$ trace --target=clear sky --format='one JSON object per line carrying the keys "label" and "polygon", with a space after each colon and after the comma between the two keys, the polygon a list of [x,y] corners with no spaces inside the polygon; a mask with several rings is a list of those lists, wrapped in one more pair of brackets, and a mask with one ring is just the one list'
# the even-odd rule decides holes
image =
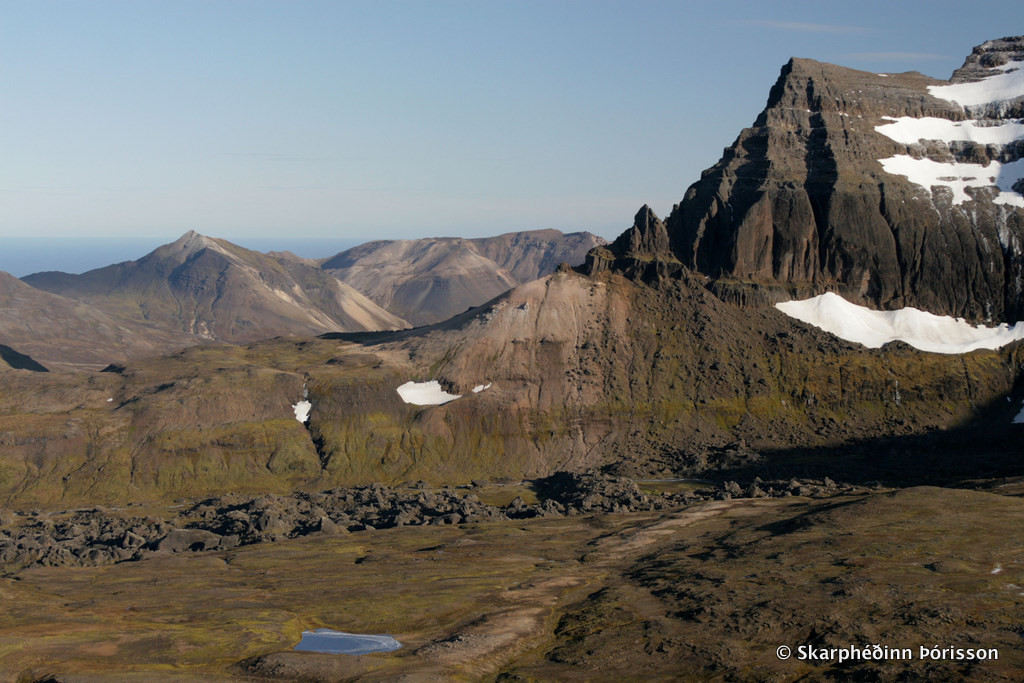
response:
{"label": "clear sky", "polygon": [[173,239],[189,229],[242,242],[326,238],[359,241],[444,235],[480,236],[521,229],[589,230],[611,238],[629,225],[636,210],[646,202],[662,216],[762,108],[781,66],[793,55],[879,72],[915,70],[946,79],[976,44],[988,39],[1024,33],[1024,2],[756,2],[560,1],[216,1],[0,0],[0,250],[5,238],[86,236]]}

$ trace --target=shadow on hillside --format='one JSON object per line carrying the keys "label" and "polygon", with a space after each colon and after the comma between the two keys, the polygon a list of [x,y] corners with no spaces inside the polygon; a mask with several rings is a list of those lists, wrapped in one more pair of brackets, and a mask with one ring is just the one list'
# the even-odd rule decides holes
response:
{"label": "shadow on hillside", "polygon": [[29,356],[21,353],[8,346],[0,344],[0,360],[15,369],[22,369],[37,372],[49,372],[49,370]]}
{"label": "shadow on hillside", "polygon": [[465,311],[446,320],[429,325],[425,325],[399,330],[392,330],[357,332],[332,332],[319,335],[319,339],[343,341],[366,346],[381,344],[401,342],[413,338],[423,336],[434,331],[459,329],[471,320],[485,313],[498,301],[509,293],[505,292],[478,306],[469,308]]}
{"label": "shadow on hillside", "polygon": [[871,438],[834,447],[796,447],[761,451],[758,459],[741,464],[724,466],[700,473],[702,477],[743,482],[759,477],[763,479],[831,479],[858,484],[879,484],[889,487],[902,487],[923,485],[948,486],[971,486],[971,481],[1024,476],[1024,424],[1012,424],[1013,417],[1020,409],[1020,401],[1009,402],[1002,398],[980,411],[972,421],[959,427],[920,434]]}

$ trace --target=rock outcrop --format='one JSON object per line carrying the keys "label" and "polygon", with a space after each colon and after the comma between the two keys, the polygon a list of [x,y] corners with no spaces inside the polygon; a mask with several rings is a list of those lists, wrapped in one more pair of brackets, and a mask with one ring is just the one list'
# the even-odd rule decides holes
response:
{"label": "rock outcrop", "polygon": [[[910,306],[978,321],[1015,321],[1024,317],[1024,200],[1018,180],[1024,176],[1024,127],[1017,123],[1024,99],[1024,37],[995,40],[978,47],[948,83],[914,73],[875,74],[798,58],[785,65],[761,115],[690,189],[665,221],[670,257],[661,238],[642,245],[646,256],[637,255],[637,239],[617,240],[606,253],[596,250],[590,261],[590,273],[616,260],[622,273],[635,274],[637,261],[657,259],[686,266],[718,280],[734,299],[766,303],[831,289],[856,302],[887,309]],[[760,287],[756,295],[741,290]]]}
{"label": "rock outcrop", "polygon": [[47,368],[27,355],[19,352],[8,346],[0,344],[0,360],[5,365],[13,369],[18,369],[27,370],[35,372],[48,372]]}
{"label": "rock outcrop", "polygon": [[853,488],[826,481],[757,481],[744,490],[734,481],[671,493],[643,493],[633,480],[590,471],[581,473],[560,472],[529,483],[539,500],[529,503],[517,496],[504,505],[487,504],[477,494],[488,485],[477,483],[456,488],[431,489],[425,482],[410,482],[398,488],[379,484],[282,495],[243,496],[230,494],[174,506],[178,513],[169,518],[131,514],[136,506],[115,510],[97,507],[69,511],[6,513],[0,515],[0,575],[33,566],[93,566],[141,559],[155,553],[183,553],[228,550],[235,547],[313,535],[336,535],[406,526],[438,526],[549,517],[661,510],[698,501],[737,497],[832,496]]}
{"label": "rock outcrop", "polygon": [[670,238],[666,226],[648,206],[644,205],[634,218],[634,224],[606,248],[595,248],[588,253],[583,269],[592,274],[608,271],[614,271],[634,280],[654,282],[662,278],[678,274],[682,266],[672,251]]}

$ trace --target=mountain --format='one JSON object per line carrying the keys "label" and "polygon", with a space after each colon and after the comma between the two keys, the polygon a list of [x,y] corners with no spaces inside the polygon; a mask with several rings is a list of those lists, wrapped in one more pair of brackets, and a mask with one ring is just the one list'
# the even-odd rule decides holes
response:
{"label": "mountain", "polygon": [[[153,356],[195,343],[191,335],[128,319],[115,313],[109,313],[91,304],[36,289],[7,273],[0,272],[0,343],[50,369],[100,369],[115,360]],[[8,363],[14,367],[20,366],[5,357]],[[31,364],[26,362],[26,369],[32,369]]]}
{"label": "mountain", "polygon": [[875,74],[798,58],[785,65],[762,113],[687,192],[664,222],[645,210],[628,238],[591,254],[587,272],[611,268],[653,278],[684,266],[714,278],[717,291],[738,301],[768,303],[832,289],[852,301],[886,309],[910,306],[978,321],[1014,321],[1024,318],[1024,126],[1017,120],[1024,116],[1024,36],[991,41],[977,47],[948,83],[915,73]]}
{"label": "mountain", "polygon": [[556,230],[538,230],[503,234],[497,237],[476,239],[444,238],[369,242],[338,254],[324,261],[322,268],[356,288],[384,308],[417,325],[436,323],[483,303],[517,285],[550,274],[560,263],[581,264],[590,249],[605,242],[601,238],[586,232],[564,234]]}
{"label": "mountain", "polygon": [[[1016,680],[1024,660],[1019,641],[1024,476],[1020,456],[1024,395],[1024,340],[966,353],[929,353],[898,341],[873,348],[843,340],[765,303],[830,288],[875,306],[902,302],[985,311],[977,281],[902,280],[902,265],[948,258],[948,272],[1013,261],[1014,187],[970,187],[944,167],[927,189],[878,170],[869,159],[894,147],[857,123],[841,140],[823,123],[821,149],[804,157],[803,180],[783,171],[800,153],[775,143],[800,138],[799,111],[791,132],[772,124],[733,152],[762,159],[746,170],[715,166],[689,195],[695,222],[680,207],[665,222],[644,206],[614,244],[591,250],[582,269],[565,265],[447,320],[419,328],[202,345],[89,373],[1,371],[0,405],[0,565],[6,606],[4,672],[11,680],[102,679],[114,671],[139,680],[166,677],[170,667],[182,679],[445,679]],[[204,322],[203,332],[230,330],[221,301],[265,304],[259,292],[318,282],[299,258],[261,260],[220,241],[189,235],[142,260],[82,277],[91,298],[122,297],[130,313],[144,300],[153,319]],[[293,649],[309,625],[339,625],[349,631],[396,633],[404,649],[381,656],[348,658]],[[930,224],[917,253],[895,258],[892,271],[864,270],[852,281],[830,264],[880,263],[888,246],[872,242],[875,210],[898,217],[892,235]],[[0,277],[0,284],[32,305],[83,307],[51,314],[71,335],[96,309]],[[1017,129],[994,116],[1016,105],[981,103],[994,125],[970,125],[976,138],[1010,140]],[[816,181],[823,157],[863,150],[860,170],[845,156],[832,183]],[[878,124],[942,132],[967,119],[887,121]],[[977,59],[982,74],[1014,63],[985,48]],[[888,76],[903,103],[923,76]],[[696,210],[707,188],[722,189],[715,217]],[[0,327],[40,333],[27,306],[28,322],[0,320]],[[1013,141],[984,143],[985,154],[1016,154]],[[813,68],[832,77],[839,67],[792,63],[789,72]],[[986,232],[1003,215],[1006,246]],[[445,601],[422,587],[442,576]],[[938,144],[898,143],[922,156]],[[913,175],[925,156],[897,162]],[[978,81],[988,93],[1005,69]],[[893,274],[900,296],[881,297]],[[908,316],[872,311],[896,326]],[[189,307],[175,318],[168,299]],[[936,104],[920,90],[921,112]],[[735,222],[727,213],[753,202]],[[926,324],[940,338],[950,327]]]}
{"label": "mountain", "polygon": [[[635,477],[705,476],[724,470],[746,471],[746,479],[844,475],[847,480],[921,483],[1007,470],[999,447],[1020,437],[1012,423],[1023,397],[1018,380],[1024,360],[1024,344],[960,355],[925,354],[900,343],[873,350],[846,342],[794,320],[774,308],[745,309],[717,298],[698,275],[675,278],[652,287],[610,272],[588,277],[564,268],[551,276],[517,287],[488,304],[438,325],[405,331],[331,335],[313,340],[269,340],[244,346],[200,345],[168,357],[126,362],[114,372],[90,374],[23,373],[6,381],[0,404],[4,448],[0,450],[0,500],[39,505],[49,500],[115,503],[243,491],[269,492],[421,479],[438,484],[464,484],[473,479],[512,480],[596,467]],[[309,401],[308,414],[295,419],[299,401]],[[398,392],[411,381],[417,394]],[[973,430],[985,430],[984,448]]]}
{"label": "mountain", "polygon": [[319,269],[295,259],[275,258],[190,231],[178,240],[158,248],[137,261],[124,262],[78,275],[52,272],[29,275],[22,280],[35,288],[84,302],[111,314],[192,336],[193,344],[203,341],[244,342],[280,335],[312,335],[330,331],[355,331],[404,328],[407,323],[377,306],[356,290]]}
{"label": "mountain", "polygon": [[557,230],[549,229],[508,233],[488,238],[478,238],[469,240],[481,254],[509,271],[520,284],[552,274],[561,263],[567,263],[573,266],[583,263],[586,253],[592,248],[606,243],[604,239],[587,232],[579,232],[564,234]]}
{"label": "mountain", "polygon": [[[150,500],[236,491],[277,491],[421,479],[438,484],[464,483],[476,478],[512,480],[594,468],[634,477],[705,476],[784,479],[813,475],[904,486],[1019,474],[1017,418],[1024,395],[1024,343],[949,355],[922,352],[900,341],[873,348],[843,340],[760,303],[805,290],[848,286],[826,267],[887,248],[867,240],[878,197],[905,196],[906,230],[929,223],[942,235],[944,215],[976,219],[955,236],[983,238],[993,216],[1004,215],[1008,231],[1019,209],[999,203],[1001,190],[984,187],[964,191],[976,197],[957,205],[951,189],[923,188],[885,172],[876,157],[897,143],[867,124],[888,125],[878,103],[919,101],[918,115],[957,111],[925,91],[932,81],[919,75],[879,76],[796,60],[786,67],[759,127],[744,132],[736,148],[686,194],[691,205],[719,181],[733,184],[719,200],[725,214],[749,199],[762,204],[771,246],[787,269],[736,271],[752,257],[744,246],[753,218],[730,222],[720,213],[687,223],[686,202],[664,222],[645,206],[615,243],[590,250],[584,268],[562,267],[443,322],[408,330],[325,334],[321,338],[193,348],[167,358],[127,363],[116,372],[64,379],[18,372],[0,403],[7,447],[0,454],[0,496],[21,502]],[[868,124],[849,122],[846,135],[832,141],[831,123],[815,132],[801,128],[805,110],[791,112],[778,103],[799,96],[792,74],[811,70],[818,90],[837,76],[878,83],[859,111]],[[199,270],[182,268],[202,259],[232,260],[232,246],[222,242],[174,259],[200,238],[192,234],[149,259],[167,270],[154,287]],[[442,263],[454,253],[497,264],[474,245],[435,242],[368,246],[382,268],[419,248],[427,262]],[[918,280],[901,297],[919,304],[944,301],[942,293],[957,291],[964,308],[981,303],[969,282]],[[777,250],[803,210],[809,205],[802,262]],[[947,255],[951,270],[969,263],[957,240],[939,252],[930,232],[922,238],[920,254]],[[801,182],[792,162],[801,134],[824,138],[818,151],[802,158]],[[820,168],[830,153],[844,173],[820,184]],[[761,155],[761,166],[731,171],[735,155]],[[977,135],[1014,133],[998,121]],[[138,277],[139,264],[121,264],[123,279]],[[837,109],[821,121],[857,119]],[[828,110],[836,98],[814,97],[815,106]],[[789,131],[771,122],[794,115]],[[875,182],[858,181],[856,162]],[[733,264],[711,276],[710,262]],[[999,61],[984,48],[978,63]],[[686,235],[700,235],[686,252]],[[819,219],[833,231],[819,234]]]}

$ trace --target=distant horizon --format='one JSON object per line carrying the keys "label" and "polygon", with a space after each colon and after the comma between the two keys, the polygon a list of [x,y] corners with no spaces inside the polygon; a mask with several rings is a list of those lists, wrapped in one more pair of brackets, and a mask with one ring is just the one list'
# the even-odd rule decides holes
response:
{"label": "distant horizon", "polygon": [[1007,35],[1007,17],[1020,16],[1019,4],[994,0],[978,12],[964,12],[960,2],[900,3],[866,0],[856,5],[795,0],[760,6],[728,1],[713,3],[519,0],[514,2],[452,0],[336,3],[329,0],[147,3],[107,0],[86,3],[39,0],[8,5],[0,32],[0,83],[6,95],[0,137],[0,250],[6,236],[128,238],[144,234],[160,241],[187,225],[230,240],[271,239],[283,232],[301,239],[411,239],[432,235],[479,237],[544,226],[608,236],[622,232],[644,203],[663,217],[761,111],[783,65],[794,55],[876,72],[916,71],[947,80],[976,44]]}
{"label": "distant horizon", "polygon": [[[172,243],[188,232],[188,228],[175,236],[135,237],[0,237],[0,270],[19,278],[36,273],[54,271],[77,274],[119,263],[138,260],[161,246]],[[315,259],[328,258],[359,245],[375,240],[458,238],[458,235],[427,235],[420,238],[373,237],[363,240],[341,237],[293,237],[287,236],[265,237],[228,237],[195,230],[208,237],[223,239],[244,248],[263,253],[288,251],[302,258]],[[616,236],[597,235],[609,241],[613,241]],[[563,234],[591,231],[560,230]],[[530,232],[525,230],[504,232]],[[502,233],[480,237],[496,236]]]}
{"label": "distant horizon", "polygon": [[[181,234],[171,238],[149,237],[52,237],[30,238],[0,238],[0,270],[19,278],[35,273],[53,271],[77,274],[119,263],[138,260],[159,247],[174,242]],[[288,251],[304,258],[327,258],[362,243],[349,239],[313,238],[285,238],[259,238],[225,239],[245,248],[264,253],[271,251]]]}

